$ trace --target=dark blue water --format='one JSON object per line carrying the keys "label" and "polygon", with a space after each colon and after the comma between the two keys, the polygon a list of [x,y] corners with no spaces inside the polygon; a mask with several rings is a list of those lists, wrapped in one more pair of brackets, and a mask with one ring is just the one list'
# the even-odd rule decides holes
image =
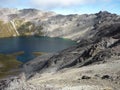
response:
{"label": "dark blue water", "polygon": [[6,38],[1,38],[0,41],[0,53],[7,54],[9,54],[17,52],[24,51],[24,54],[20,55],[16,57],[17,59],[23,62],[25,62],[34,58],[36,57],[31,53],[34,52],[57,52],[69,47],[74,45],[77,43],[75,42],[70,40],[60,39],[62,38],[57,38],[41,37],[30,36],[28,37],[22,37]]}

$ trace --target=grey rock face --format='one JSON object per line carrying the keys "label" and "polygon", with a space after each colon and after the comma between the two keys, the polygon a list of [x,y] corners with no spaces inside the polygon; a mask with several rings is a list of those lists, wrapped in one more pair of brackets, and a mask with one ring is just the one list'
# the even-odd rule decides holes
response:
{"label": "grey rock face", "polygon": [[65,16],[61,15],[58,15],[54,16],[50,18],[46,21],[42,22],[43,26],[43,32],[44,32],[46,36],[55,37],[59,37],[68,38],[74,40],[80,37],[82,38],[86,36],[87,36],[87,34],[91,32],[92,28],[93,29],[96,22],[95,20],[96,16],[97,15],[71,15]]}
{"label": "grey rock face", "polygon": [[[24,19],[30,21],[33,19],[38,19],[36,18],[42,19],[40,18],[44,19],[42,18],[44,15],[45,18],[49,18],[47,17],[52,16],[56,14],[52,12],[46,12],[35,9],[24,9],[20,10],[16,9],[2,8],[0,10],[0,15],[1,13],[0,18],[0,19],[4,21],[8,21],[16,19]],[[5,17],[7,18],[4,18]]]}

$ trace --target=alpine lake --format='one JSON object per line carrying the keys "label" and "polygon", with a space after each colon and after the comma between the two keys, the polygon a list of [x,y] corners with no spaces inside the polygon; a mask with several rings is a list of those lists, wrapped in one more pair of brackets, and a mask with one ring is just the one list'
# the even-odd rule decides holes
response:
{"label": "alpine lake", "polygon": [[74,45],[76,45],[76,42],[75,42],[71,40],[59,38],[53,38],[42,36],[26,36],[24,37],[14,37],[4,38],[0,38],[0,79],[8,77],[15,75],[17,75],[21,72],[21,68],[22,64],[23,64],[33,59],[38,56],[48,53],[53,53],[58,52]]}

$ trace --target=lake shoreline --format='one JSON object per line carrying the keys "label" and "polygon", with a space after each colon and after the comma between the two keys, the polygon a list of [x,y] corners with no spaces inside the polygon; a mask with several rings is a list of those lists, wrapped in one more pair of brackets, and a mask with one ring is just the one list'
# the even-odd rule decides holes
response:
{"label": "lake shoreline", "polygon": [[[7,71],[7,76],[6,74],[6,70],[5,72],[1,72],[0,73],[0,80],[4,80],[8,78],[17,76],[21,73],[23,72],[22,68],[21,68],[24,63],[16,59],[16,56],[19,55],[24,54],[24,53],[22,50],[21,52],[17,52],[9,54],[0,54],[0,67],[1,65],[0,69],[0,72],[2,69],[3,68],[5,68],[4,65],[1,64],[5,64],[3,63],[2,62],[1,56],[2,57],[3,57],[5,61],[7,57],[15,57],[13,58],[15,59],[12,58],[10,62],[8,63],[13,63],[13,61],[16,61],[17,68],[12,67],[14,68],[8,68],[11,69]],[[44,54],[45,54],[47,53],[39,52],[34,52],[32,53],[36,55],[36,57],[40,56]],[[7,66],[9,64],[6,63],[5,65]],[[29,61],[30,61],[30,60],[29,59]],[[18,65],[17,66],[17,64],[18,64]],[[4,67],[2,67],[2,66],[3,66]],[[7,67],[6,66],[6,68],[7,68]]]}

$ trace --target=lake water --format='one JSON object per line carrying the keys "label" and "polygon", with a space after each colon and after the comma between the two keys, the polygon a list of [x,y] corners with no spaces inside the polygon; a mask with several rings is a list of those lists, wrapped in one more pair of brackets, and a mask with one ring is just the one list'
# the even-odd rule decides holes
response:
{"label": "lake water", "polygon": [[0,53],[5,54],[9,54],[18,52],[22,51],[25,53],[23,54],[22,54],[16,57],[18,61],[19,60],[23,62],[25,62],[34,58],[35,58],[35,55],[33,55],[33,52],[57,52],[67,48],[76,44],[76,42],[72,41],[67,39],[57,38],[41,37],[30,36],[26,37],[21,37],[5,38],[1,38],[0,41]]}

